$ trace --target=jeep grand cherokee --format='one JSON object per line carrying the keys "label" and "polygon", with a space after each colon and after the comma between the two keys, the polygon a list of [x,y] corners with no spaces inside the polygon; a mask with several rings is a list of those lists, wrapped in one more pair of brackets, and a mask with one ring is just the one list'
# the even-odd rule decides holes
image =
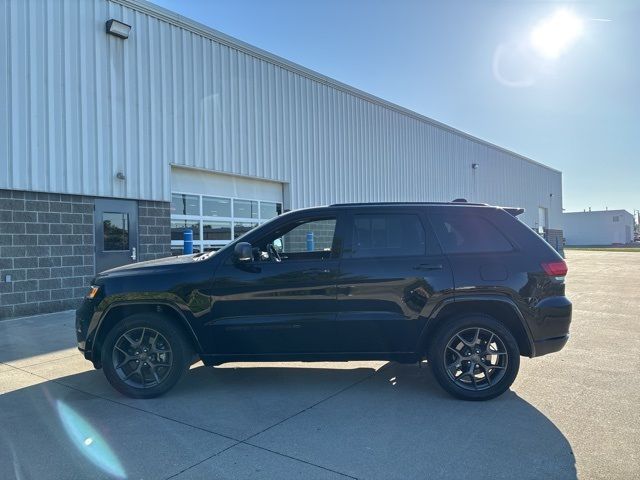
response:
{"label": "jeep grand cherokee", "polygon": [[457,202],[448,203],[344,204],[292,211],[267,222],[217,251],[132,264],[103,272],[94,279],[89,293],[76,314],[78,347],[96,368],[102,368],[111,385],[126,396],[147,398],[157,396],[173,387],[193,362],[201,359],[207,367],[234,361],[277,361],[385,360],[409,363],[427,359],[439,384],[450,393],[463,399],[480,400],[496,397],[509,388],[517,374],[521,356],[535,357],[560,350],[567,343],[572,305],[565,296],[566,263],[554,249],[516,217],[523,210]]}

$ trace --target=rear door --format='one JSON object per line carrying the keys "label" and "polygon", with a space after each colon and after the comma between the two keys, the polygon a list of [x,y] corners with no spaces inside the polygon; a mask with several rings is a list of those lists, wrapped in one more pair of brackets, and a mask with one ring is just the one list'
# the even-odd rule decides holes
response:
{"label": "rear door", "polygon": [[376,208],[372,209],[353,209],[348,216],[346,232],[347,239],[340,267],[340,276],[337,283],[338,293],[338,330],[335,335],[340,339],[340,350],[356,352],[412,352],[426,320],[431,311],[446,294],[451,292],[453,285],[452,273],[448,261],[442,253],[421,209]]}

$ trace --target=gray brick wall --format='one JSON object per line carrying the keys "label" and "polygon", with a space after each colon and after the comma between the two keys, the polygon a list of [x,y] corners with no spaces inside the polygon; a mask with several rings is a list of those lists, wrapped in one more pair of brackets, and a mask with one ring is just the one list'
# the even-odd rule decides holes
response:
{"label": "gray brick wall", "polygon": [[[83,196],[0,190],[0,319],[19,316],[59,311],[76,307],[86,291],[94,272],[94,245],[93,198]],[[12,279],[7,281],[7,275]]]}
{"label": "gray brick wall", "polygon": [[138,260],[143,261],[166,257],[171,255],[171,247],[170,202],[150,201],[141,201],[138,202],[138,216],[139,232],[138,247],[139,249]]}

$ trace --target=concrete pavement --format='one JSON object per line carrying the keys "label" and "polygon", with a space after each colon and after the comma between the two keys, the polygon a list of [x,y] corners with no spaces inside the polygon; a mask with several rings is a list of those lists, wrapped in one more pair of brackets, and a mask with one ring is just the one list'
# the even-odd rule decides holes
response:
{"label": "concrete pavement", "polygon": [[575,305],[572,338],[563,352],[536,359],[523,359],[519,376],[510,391],[491,402],[473,403],[451,399],[436,385],[429,368],[380,362],[231,364],[216,368],[194,367],[176,389],[156,400],[132,400],[117,394],[75,349],[72,312],[0,322],[0,478],[312,478],[458,478],[462,477],[485,478],[632,478],[640,469],[640,412],[638,408],[635,352],[640,349],[640,253],[571,251],[569,255],[568,293]]}

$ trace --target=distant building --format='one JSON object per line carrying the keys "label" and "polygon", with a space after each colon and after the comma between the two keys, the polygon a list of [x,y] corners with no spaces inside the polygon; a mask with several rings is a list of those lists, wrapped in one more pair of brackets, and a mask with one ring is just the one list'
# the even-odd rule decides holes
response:
{"label": "distant building", "polygon": [[633,215],[625,210],[608,210],[604,211],[568,212],[563,214],[563,219],[564,233],[567,245],[600,245],[623,244],[629,243],[633,240],[634,226],[634,219]]}

